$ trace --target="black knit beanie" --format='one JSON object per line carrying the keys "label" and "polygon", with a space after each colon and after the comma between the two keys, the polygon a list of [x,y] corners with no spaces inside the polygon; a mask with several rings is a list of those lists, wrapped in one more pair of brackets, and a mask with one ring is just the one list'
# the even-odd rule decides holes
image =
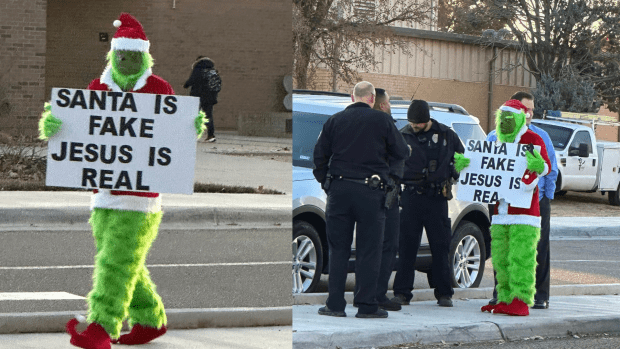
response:
{"label": "black knit beanie", "polygon": [[413,100],[411,104],[408,109],[407,116],[408,121],[415,123],[427,123],[430,119],[429,107],[426,101],[422,100]]}

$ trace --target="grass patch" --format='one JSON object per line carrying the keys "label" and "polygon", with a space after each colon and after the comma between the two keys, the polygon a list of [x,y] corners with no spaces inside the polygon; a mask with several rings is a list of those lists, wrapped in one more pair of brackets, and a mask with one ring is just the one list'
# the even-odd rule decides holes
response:
{"label": "grass patch", "polygon": [[[91,191],[87,189],[62,187],[46,186],[44,181],[39,181],[12,179],[0,179],[0,191]],[[220,193],[243,194],[257,194],[282,195],[285,193],[270,189],[265,189],[261,186],[257,188],[240,186],[233,186],[214,184],[194,183],[194,193]]]}

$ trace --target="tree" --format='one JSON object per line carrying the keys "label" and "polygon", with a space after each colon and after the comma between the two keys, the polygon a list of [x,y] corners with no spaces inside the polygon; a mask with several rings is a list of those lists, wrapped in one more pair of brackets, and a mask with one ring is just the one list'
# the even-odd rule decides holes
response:
{"label": "tree", "polygon": [[577,83],[582,86],[590,84],[596,92],[596,100],[604,102],[611,111],[620,111],[620,47],[617,40],[620,36],[620,6],[616,0],[586,0],[582,1],[566,0],[483,0],[488,11],[479,13],[484,17],[504,21],[525,57],[526,67],[534,76],[539,87],[545,88],[546,83],[563,81],[569,86]]}
{"label": "tree", "polygon": [[597,113],[602,104],[592,83],[585,81],[578,75],[570,73],[558,80],[547,74],[543,74],[537,84],[536,89],[532,90],[532,94],[536,103],[535,115],[540,118],[545,110],[560,110],[572,112],[589,113]]}
{"label": "tree", "polygon": [[293,0],[293,29],[294,75],[297,88],[308,89],[312,77],[319,65],[328,66],[334,76],[348,83],[353,83],[357,78],[357,72],[361,70],[371,70],[381,63],[374,51],[379,48],[394,52],[398,50],[410,55],[411,42],[395,34],[392,26],[412,25],[417,22],[422,23],[429,19],[430,4],[424,0],[419,3],[409,0]]}
{"label": "tree", "polygon": [[440,0],[438,3],[437,27],[439,31],[452,32],[461,34],[474,35],[479,36],[483,30],[492,29],[496,31],[506,27],[506,20],[493,17],[490,13],[490,7],[488,1],[474,0]]}

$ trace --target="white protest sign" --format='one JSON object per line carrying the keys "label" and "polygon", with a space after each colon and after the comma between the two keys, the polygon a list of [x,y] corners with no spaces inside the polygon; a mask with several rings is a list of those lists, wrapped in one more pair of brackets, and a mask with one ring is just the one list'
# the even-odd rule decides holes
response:
{"label": "white protest sign", "polygon": [[[527,151],[526,145],[520,144],[493,142],[469,139],[466,143],[464,156],[470,159],[470,165],[460,173],[457,189],[457,200],[493,204],[504,198],[512,207],[530,208],[533,191],[525,191],[525,186],[520,182],[527,166],[527,161],[525,155]],[[539,152],[541,146],[534,146]]]}
{"label": "white protest sign", "polygon": [[62,121],[61,130],[48,141],[46,185],[77,188],[193,194],[195,160],[196,156],[196,138],[194,119],[199,113],[199,99],[195,97],[53,88],[51,102],[51,114]]}

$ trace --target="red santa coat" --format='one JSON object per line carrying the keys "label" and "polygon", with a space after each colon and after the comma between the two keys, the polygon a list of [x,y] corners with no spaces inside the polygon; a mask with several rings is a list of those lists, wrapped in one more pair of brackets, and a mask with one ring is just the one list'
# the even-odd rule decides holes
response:
{"label": "red santa coat", "polygon": [[[91,208],[102,208],[148,212],[157,212],[161,211],[161,198],[158,193],[106,190],[95,190],[91,202]],[[133,89],[128,92],[173,95],[174,92],[170,84],[160,77],[153,74],[150,68],[138,79]],[[111,67],[107,66],[100,78],[92,80],[87,89],[92,90],[122,92],[124,91],[113,81],[111,73]]]}
{"label": "red santa coat", "polygon": [[544,142],[540,136],[528,129],[527,125],[524,125],[517,135],[514,143],[523,144],[532,144],[536,146],[540,146],[540,153],[545,162],[544,169],[541,174],[526,170],[522,178],[522,189],[528,192],[532,192],[532,200],[529,208],[521,208],[513,207],[503,199],[496,203],[494,210],[494,215],[492,218],[492,224],[508,225],[519,224],[529,225],[540,228],[541,224],[538,189],[538,185],[539,178],[548,174],[551,167]]}

